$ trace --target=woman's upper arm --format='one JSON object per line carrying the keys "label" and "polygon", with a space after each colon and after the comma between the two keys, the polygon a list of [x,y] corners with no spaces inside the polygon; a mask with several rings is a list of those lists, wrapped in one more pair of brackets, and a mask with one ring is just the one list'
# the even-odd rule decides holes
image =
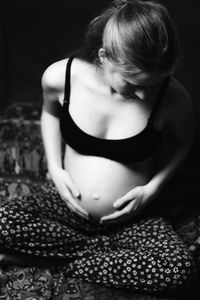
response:
{"label": "woman's upper arm", "polygon": [[47,68],[43,74],[41,81],[42,88],[43,94],[43,110],[47,112],[56,117],[60,116],[59,115],[61,106],[59,102],[59,98],[63,93],[64,88],[65,72],[66,60],[65,60],[54,63]]}
{"label": "woman's upper arm", "polygon": [[169,131],[172,136],[173,141],[178,143],[191,142],[193,138],[194,129],[193,126],[193,108],[192,101],[190,96],[183,86],[178,82],[176,80],[176,85],[171,95],[170,104],[171,102],[171,107],[168,111],[168,114],[166,122],[166,127]]}

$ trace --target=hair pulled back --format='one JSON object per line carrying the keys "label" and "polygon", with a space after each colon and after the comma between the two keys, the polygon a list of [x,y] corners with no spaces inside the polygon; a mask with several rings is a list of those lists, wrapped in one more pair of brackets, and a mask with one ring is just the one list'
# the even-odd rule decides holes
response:
{"label": "hair pulled back", "polygon": [[106,9],[98,16],[92,20],[88,26],[83,46],[76,54],[80,58],[92,63],[99,64],[98,51],[101,47],[105,48],[106,57],[123,68],[128,74],[133,73],[136,68],[145,72],[154,73],[165,76],[174,73],[178,59],[178,38],[176,29],[174,24],[168,13],[167,9],[162,5],[154,1],[130,0],[117,0],[112,2],[112,5]]}

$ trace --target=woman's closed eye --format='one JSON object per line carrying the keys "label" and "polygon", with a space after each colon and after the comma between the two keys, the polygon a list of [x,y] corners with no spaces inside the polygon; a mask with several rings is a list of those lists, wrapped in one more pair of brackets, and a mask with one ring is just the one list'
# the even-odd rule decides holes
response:
{"label": "woman's closed eye", "polygon": [[127,82],[125,87],[124,89],[124,93],[130,95],[128,94],[133,94],[137,91],[146,89],[145,88],[145,86],[137,85]]}
{"label": "woman's closed eye", "polygon": [[127,88],[134,90],[141,89],[145,89],[145,86],[143,85],[136,85],[127,81],[126,80],[126,84]]}

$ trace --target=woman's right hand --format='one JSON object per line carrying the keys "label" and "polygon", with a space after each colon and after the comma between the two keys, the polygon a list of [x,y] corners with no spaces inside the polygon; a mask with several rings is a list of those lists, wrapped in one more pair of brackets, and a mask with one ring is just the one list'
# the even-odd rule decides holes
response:
{"label": "woman's right hand", "polygon": [[63,169],[60,167],[53,167],[55,168],[49,170],[49,174],[57,189],[60,196],[64,201],[70,210],[85,218],[88,218],[89,216],[88,212],[83,208],[81,206],[78,202],[79,201],[81,196],[79,192],[67,171]]}

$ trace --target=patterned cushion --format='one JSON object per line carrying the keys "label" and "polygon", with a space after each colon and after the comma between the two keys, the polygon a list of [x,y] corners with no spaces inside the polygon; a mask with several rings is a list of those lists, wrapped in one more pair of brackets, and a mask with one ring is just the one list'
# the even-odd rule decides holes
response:
{"label": "patterned cushion", "polygon": [[10,106],[2,115],[0,119],[0,177],[5,178],[30,178],[33,180],[41,180],[45,178],[47,169],[40,129],[40,121],[39,121],[41,110],[41,105],[31,105],[19,104]]}

